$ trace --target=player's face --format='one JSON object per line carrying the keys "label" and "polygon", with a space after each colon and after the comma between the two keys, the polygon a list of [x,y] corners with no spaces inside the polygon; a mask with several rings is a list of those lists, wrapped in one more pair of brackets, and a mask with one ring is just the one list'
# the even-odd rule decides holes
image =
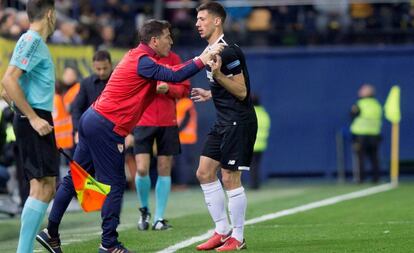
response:
{"label": "player's face", "polygon": [[202,10],[198,12],[196,26],[201,38],[208,40],[212,35],[214,32],[216,27],[215,22],[216,24],[216,17],[211,14],[206,10]]}
{"label": "player's face", "polygon": [[100,80],[107,80],[109,77],[112,71],[112,64],[108,61],[110,60],[104,60],[100,61],[94,61],[93,64],[94,73],[97,75]]}
{"label": "player's face", "polygon": [[170,50],[173,43],[170,32],[168,28],[167,28],[163,30],[163,34],[155,38],[155,50],[158,55],[162,57],[164,57],[168,56]]}

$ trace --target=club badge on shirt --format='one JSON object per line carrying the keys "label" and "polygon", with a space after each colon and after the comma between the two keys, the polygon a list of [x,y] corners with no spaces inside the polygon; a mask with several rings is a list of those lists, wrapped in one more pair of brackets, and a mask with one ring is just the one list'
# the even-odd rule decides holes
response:
{"label": "club badge on shirt", "polygon": [[124,144],[117,144],[117,147],[120,153],[123,153],[124,149]]}

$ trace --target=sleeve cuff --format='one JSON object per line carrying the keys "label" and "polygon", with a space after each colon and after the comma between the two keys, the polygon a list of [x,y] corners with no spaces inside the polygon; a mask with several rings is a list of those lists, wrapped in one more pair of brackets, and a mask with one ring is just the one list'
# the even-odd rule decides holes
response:
{"label": "sleeve cuff", "polygon": [[202,59],[196,58],[193,60],[195,64],[196,64],[199,69],[201,69],[205,67],[204,63],[200,60]]}

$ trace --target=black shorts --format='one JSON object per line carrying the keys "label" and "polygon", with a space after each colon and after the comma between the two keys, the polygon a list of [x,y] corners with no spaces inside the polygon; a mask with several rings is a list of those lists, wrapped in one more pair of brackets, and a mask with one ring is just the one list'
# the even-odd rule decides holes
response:
{"label": "black shorts", "polygon": [[180,154],[181,150],[180,145],[178,127],[176,126],[160,127],[146,126],[139,126],[134,128],[134,154],[140,154],[145,153],[152,154],[153,144],[155,139],[157,147],[157,155],[170,156],[176,155]]}
{"label": "black shorts", "polygon": [[[59,168],[59,154],[57,150],[54,130],[47,135],[41,136],[34,130],[27,118],[20,113],[16,112],[13,123],[14,130],[19,151],[19,157],[20,161],[23,166],[25,175],[28,180],[36,178],[53,177],[58,176]],[[50,125],[53,125],[53,120],[51,112],[37,109],[34,109],[38,116],[48,121]]]}
{"label": "black shorts", "polygon": [[221,126],[215,125],[208,135],[201,155],[208,157],[221,163],[222,168],[235,171],[240,170],[250,170],[250,165],[253,153],[253,149],[256,138],[257,130],[257,122],[248,123],[235,125]]}

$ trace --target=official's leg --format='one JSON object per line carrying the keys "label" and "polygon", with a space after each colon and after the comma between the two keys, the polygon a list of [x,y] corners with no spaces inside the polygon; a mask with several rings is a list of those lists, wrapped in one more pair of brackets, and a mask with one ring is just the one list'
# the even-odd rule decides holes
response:
{"label": "official's leg", "polygon": [[360,179],[359,183],[363,183],[365,180],[366,175],[365,166],[365,162],[367,151],[367,147],[366,138],[362,136],[359,137],[359,141],[360,147],[357,153],[358,159],[360,178]]}
{"label": "official's leg", "polygon": [[376,136],[371,136],[369,142],[369,148],[367,154],[369,158],[371,166],[372,176],[372,181],[373,183],[377,183],[379,180],[380,169],[378,152],[380,140],[380,138]]}
{"label": "official's leg", "polygon": [[[55,193],[56,181],[56,177],[59,169],[58,156],[55,139],[53,131],[45,136],[40,136],[31,126],[27,118],[16,112],[13,124],[16,135],[16,141],[19,151],[19,158],[23,166],[25,175],[30,180],[30,191],[29,196],[23,208],[21,219],[21,227],[17,252],[20,253],[33,251],[34,240],[42,222],[49,204]],[[36,113],[42,118],[46,120],[53,126],[53,120],[50,112],[35,109]]]}
{"label": "official's leg", "polygon": [[46,177],[39,179],[30,179],[30,193],[28,198],[24,206],[21,217],[21,225],[19,241],[17,251],[19,253],[33,252],[34,239],[39,229],[45,215],[49,203],[53,197],[55,192],[55,177]]}

